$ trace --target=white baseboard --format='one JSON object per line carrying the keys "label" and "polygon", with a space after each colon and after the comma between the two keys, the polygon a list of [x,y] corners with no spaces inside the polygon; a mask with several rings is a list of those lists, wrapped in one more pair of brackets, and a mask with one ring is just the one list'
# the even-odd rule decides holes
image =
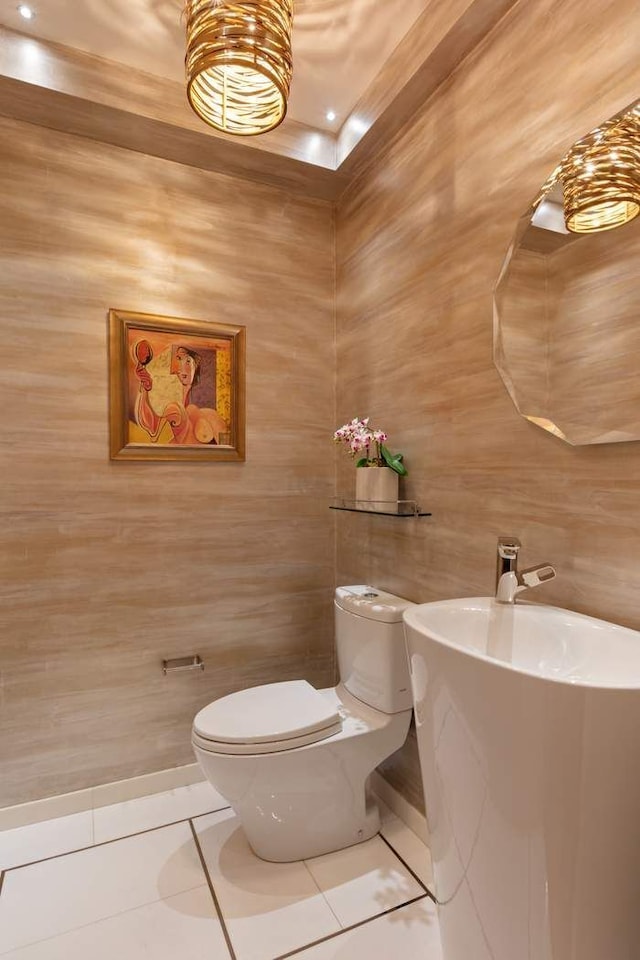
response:
{"label": "white baseboard", "polygon": [[[0,831],[69,815],[152,794],[169,790],[199,782],[205,779],[199,764],[196,763],[101,785],[66,794],[46,798],[0,809]],[[422,813],[415,808],[376,771],[371,776],[371,787],[381,800],[428,846],[429,842],[429,833],[426,819]]]}
{"label": "white baseboard", "polygon": [[0,831],[65,816],[152,794],[166,791],[201,781],[205,778],[198,764],[194,763],[176,768],[156,772],[137,777],[96,786],[71,793],[46,798],[0,809]]}
{"label": "white baseboard", "polygon": [[375,770],[371,777],[371,787],[377,795],[420,839],[428,848],[430,845],[429,832],[426,817],[412,805]]}

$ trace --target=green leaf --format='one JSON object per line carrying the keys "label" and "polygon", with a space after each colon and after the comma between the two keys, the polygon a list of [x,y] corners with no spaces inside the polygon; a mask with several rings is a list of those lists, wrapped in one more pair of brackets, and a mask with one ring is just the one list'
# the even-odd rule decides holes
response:
{"label": "green leaf", "polygon": [[367,458],[365,457],[357,461],[356,466],[358,468],[364,467],[368,466],[369,462]]}
{"label": "green leaf", "polygon": [[402,462],[403,460],[403,453],[391,454],[387,447],[381,444],[380,447],[380,451],[385,462],[388,467],[396,472],[400,476],[406,476],[408,472]]}

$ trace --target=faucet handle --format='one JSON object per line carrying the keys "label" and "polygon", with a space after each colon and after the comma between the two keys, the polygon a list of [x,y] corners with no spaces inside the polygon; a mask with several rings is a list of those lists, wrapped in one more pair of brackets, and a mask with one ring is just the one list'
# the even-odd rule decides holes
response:
{"label": "faucet handle", "polygon": [[520,577],[523,583],[527,587],[535,587],[556,577],[556,571],[554,567],[547,563],[543,563],[522,571],[521,570]]}
{"label": "faucet handle", "polygon": [[503,536],[498,538],[498,556],[503,559],[513,560],[517,558],[521,545],[519,539],[515,537]]}

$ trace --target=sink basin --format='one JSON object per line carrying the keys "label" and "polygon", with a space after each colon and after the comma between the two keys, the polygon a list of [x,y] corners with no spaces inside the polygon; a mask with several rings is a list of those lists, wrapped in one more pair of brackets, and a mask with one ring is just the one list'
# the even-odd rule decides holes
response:
{"label": "sink basin", "polygon": [[535,604],[501,605],[486,597],[414,605],[404,614],[421,763],[439,908],[444,960],[636,960],[640,953],[640,671],[640,632],[557,608]]}
{"label": "sink basin", "polygon": [[469,598],[426,604],[409,609],[404,622],[414,630],[427,633],[432,640],[464,651],[474,656],[491,660],[512,670],[566,683],[640,688],[640,634],[636,631],[559,608],[530,603],[500,604],[489,598]]}

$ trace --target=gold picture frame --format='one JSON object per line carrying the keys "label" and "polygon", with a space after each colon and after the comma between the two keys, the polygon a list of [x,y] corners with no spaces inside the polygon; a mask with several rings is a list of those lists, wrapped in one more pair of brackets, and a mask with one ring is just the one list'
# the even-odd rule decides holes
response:
{"label": "gold picture frame", "polygon": [[168,460],[245,461],[245,327],[112,309],[109,313],[110,435],[110,457],[114,460]]}

